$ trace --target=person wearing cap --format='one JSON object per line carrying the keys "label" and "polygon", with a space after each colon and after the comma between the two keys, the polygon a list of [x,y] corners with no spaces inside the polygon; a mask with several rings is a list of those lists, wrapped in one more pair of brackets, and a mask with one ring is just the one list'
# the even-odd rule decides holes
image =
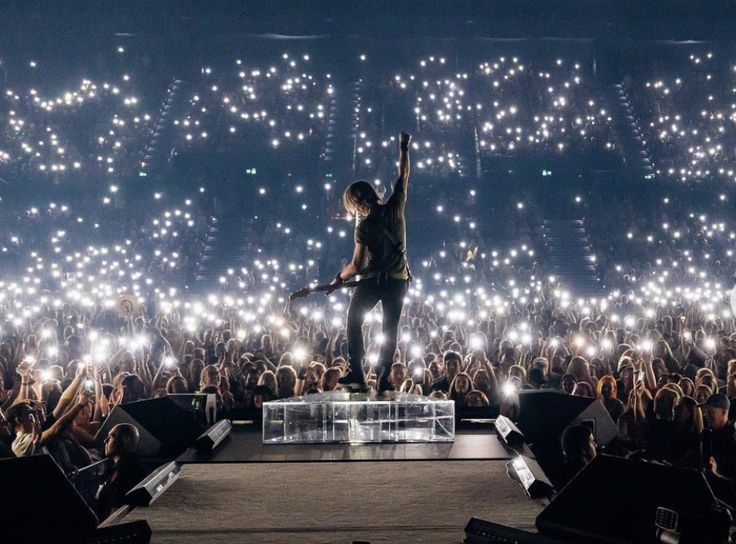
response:
{"label": "person wearing cap", "polygon": [[730,402],[727,396],[719,392],[710,396],[702,406],[708,427],[704,435],[704,458],[710,466],[711,470],[715,475],[732,480],[736,480],[736,429],[728,417],[730,406]]}

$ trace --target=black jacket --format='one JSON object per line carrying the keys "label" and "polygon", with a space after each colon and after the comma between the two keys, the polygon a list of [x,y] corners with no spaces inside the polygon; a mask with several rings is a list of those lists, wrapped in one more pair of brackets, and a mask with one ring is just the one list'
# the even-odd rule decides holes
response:
{"label": "black jacket", "polygon": [[138,459],[133,453],[129,455],[122,456],[119,460],[112,468],[101,487],[98,496],[96,512],[100,521],[108,517],[113,510],[125,504],[125,495],[136,485],[145,478],[147,474],[144,468]]}

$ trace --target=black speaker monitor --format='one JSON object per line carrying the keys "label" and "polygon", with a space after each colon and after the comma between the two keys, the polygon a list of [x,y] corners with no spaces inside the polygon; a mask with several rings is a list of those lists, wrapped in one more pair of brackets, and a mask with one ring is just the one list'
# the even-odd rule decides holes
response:
{"label": "black speaker monitor", "polygon": [[527,456],[519,455],[507,464],[509,472],[513,471],[516,476],[530,498],[535,499],[545,497],[550,497],[554,492],[554,488],[552,483],[543,470],[537,461]]}
{"label": "black speaker monitor", "polygon": [[602,542],[614,544],[632,543],[669,542],[708,544],[726,541],[731,516],[720,506],[702,472],[603,455],[599,455],[571,480],[552,500],[536,519],[536,525],[542,533],[579,542]]}
{"label": "black speaker monitor", "polygon": [[499,415],[495,420],[495,427],[498,435],[503,441],[505,443],[513,447],[521,445],[524,441],[524,435],[512,421],[505,416]]}
{"label": "black speaker monitor", "polygon": [[139,457],[146,458],[154,457],[162,450],[162,443],[136,419],[129,415],[124,405],[116,405],[105,420],[97,433],[95,438],[97,443],[102,444],[112,428],[119,424],[125,423],[133,425],[138,429],[140,438],[136,453]]}
{"label": "black speaker monitor", "polygon": [[110,414],[96,436],[97,442],[102,442],[112,428],[118,423],[129,423],[135,425],[141,436],[137,453],[141,458],[160,457],[178,455],[185,448],[191,444],[208,428],[200,422],[194,411],[185,409],[180,406],[177,400],[165,396],[158,398],[138,401],[116,406]]}
{"label": "black speaker monitor", "polygon": [[519,394],[519,409],[518,426],[528,442],[533,443],[558,443],[565,429],[569,426],[575,424],[583,424],[591,427],[594,433],[596,441],[599,446],[605,446],[616,437],[617,431],[616,425],[602,404],[590,398],[574,396],[555,391],[541,390],[521,390]]}
{"label": "black speaker monitor", "polygon": [[497,544],[501,543],[526,544],[568,544],[567,542],[547,537],[535,532],[530,532],[497,523],[476,518],[471,518],[465,528],[465,538],[462,544]]}
{"label": "black speaker monitor", "polygon": [[98,524],[96,516],[76,490],[50,455],[37,455],[28,457],[0,459],[0,481],[6,493],[0,509],[0,525],[4,542],[70,542],[81,535],[92,535]]}
{"label": "black speaker monitor", "polygon": [[178,478],[181,472],[181,467],[174,461],[173,461],[158,468],[140,482],[126,494],[126,498],[129,504],[137,506],[149,506],[163,494]]}
{"label": "black speaker monitor", "polygon": [[128,414],[140,423],[164,445],[181,443],[186,446],[196,439],[207,428],[197,422],[190,411],[184,410],[174,401],[166,396],[158,398],[123,404]]}

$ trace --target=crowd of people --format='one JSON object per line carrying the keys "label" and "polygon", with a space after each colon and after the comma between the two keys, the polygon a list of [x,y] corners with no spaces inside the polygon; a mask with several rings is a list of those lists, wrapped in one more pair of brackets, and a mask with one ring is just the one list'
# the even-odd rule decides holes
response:
{"label": "crowd of people", "polygon": [[183,112],[173,121],[177,133],[175,145],[181,154],[204,149],[207,153],[220,152],[255,156],[265,152],[279,158],[279,162],[303,169],[308,162],[316,163],[324,143],[332,96],[335,91],[331,73],[320,67],[325,63],[308,54],[294,55],[284,52],[271,62],[265,60],[235,59],[230,65],[217,63],[212,66],[204,66],[188,88],[187,102]]}
{"label": "crowd of people", "polygon": [[[420,56],[390,76],[383,65],[373,63],[361,73],[356,152],[356,171],[369,178],[383,177],[396,122],[409,124],[416,134],[417,168],[438,179],[457,173],[459,156],[477,149],[483,159],[550,156],[589,160],[599,168],[617,168],[621,162],[610,109],[589,67],[588,59],[511,54],[459,60],[438,54]],[[145,148],[162,128],[156,124],[166,103],[169,69],[157,79],[151,70],[142,70],[126,50],[120,46],[111,53],[117,70],[102,70],[100,77],[83,77],[56,85],[45,85],[45,65],[31,59],[2,92],[0,107],[4,113],[0,166],[6,175],[69,179],[81,176],[114,179],[138,174]],[[185,81],[186,102],[173,118],[175,151],[185,153],[201,147],[239,153],[248,146],[277,154],[284,161],[297,154],[302,164],[306,157],[318,157],[323,151],[333,97],[348,100],[351,82],[335,80],[338,65],[310,54],[285,51],[274,55],[262,53],[194,68]],[[733,68],[722,55],[708,51],[690,54],[666,63],[641,61],[622,80],[656,163],[656,175],[683,181],[714,178],[732,179],[735,174],[730,162]]]}
{"label": "crowd of people", "polygon": [[646,59],[636,65],[624,80],[647,144],[655,160],[657,175],[682,182],[701,181],[712,179],[728,182],[735,180],[736,172],[733,166],[734,133],[733,128],[734,102],[733,98],[734,68],[726,56],[708,50],[689,54],[680,52],[671,62],[659,63]]}
{"label": "crowd of people", "polygon": [[[583,208],[591,241],[596,249],[597,264],[609,289],[633,289],[648,295],[672,295],[676,287],[681,292],[706,290],[712,288],[730,288],[733,282],[734,267],[733,261],[736,249],[736,231],[732,226],[730,214],[730,194],[725,187],[721,192],[700,188],[663,186],[636,201],[622,201],[612,208],[601,206],[606,197],[602,195],[590,195]],[[621,227],[610,228],[614,221]]]}
{"label": "crowd of people", "polygon": [[0,94],[0,110],[3,114],[3,124],[0,130],[0,175],[15,180],[71,180],[83,177],[89,180],[117,180],[137,174],[142,157],[142,151],[154,135],[159,112],[165,98],[155,81],[121,69],[118,73],[108,73],[98,78],[83,77],[78,80],[64,80],[60,86],[48,85],[44,77],[34,73],[46,69],[30,60],[27,69],[31,74],[20,74],[17,80]]}
{"label": "crowd of people", "polygon": [[580,161],[592,155],[599,168],[613,168],[620,159],[617,153],[613,132],[611,114],[588,72],[580,63],[563,58],[548,61],[524,62],[515,56],[510,58],[502,57],[480,64],[476,72],[482,83],[479,95],[482,99],[478,113],[480,118],[479,145],[481,152],[488,155],[516,156],[521,155],[570,154]]}
{"label": "crowd of people", "polygon": [[73,291],[81,298],[122,292],[141,293],[152,287],[180,289],[194,277],[203,250],[208,227],[214,221],[207,200],[196,195],[189,198],[179,198],[155,192],[148,198],[138,197],[129,203],[118,195],[115,184],[102,197],[92,192],[59,201],[44,202],[24,209],[16,206],[15,202],[2,202],[3,216],[0,222],[3,228],[0,242],[6,279],[18,279],[17,270],[27,270],[26,274],[18,284],[12,281],[0,281],[5,289],[10,285],[27,285],[37,289],[66,290],[67,295]]}
{"label": "crowd of people", "polygon": [[[736,323],[726,310],[711,315],[701,303],[683,298],[661,305],[626,295],[593,301],[576,301],[550,278],[538,277],[526,297],[491,293],[478,286],[470,292],[426,294],[419,280],[410,290],[389,379],[397,391],[455,400],[457,409],[491,407],[503,414],[513,410],[514,395],[521,389],[551,389],[600,401],[619,427],[617,447],[623,453],[689,466],[701,466],[703,447],[710,448],[706,463],[715,475],[735,477],[733,424],[728,424],[730,402],[736,395]],[[60,305],[41,297],[6,292],[1,304],[7,309],[35,302],[33,316],[3,322],[0,349],[4,427],[2,447],[5,455],[28,455],[46,448],[67,471],[84,466],[101,456],[93,435],[114,405],[175,393],[213,393],[224,416],[241,411],[256,415],[264,401],[333,390],[348,366],[344,316],[348,300],[341,294],[284,308],[283,294],[254,297],[211,296],[196,302],[178,300],[145,304],[126,320],[98,303],[88,306],[66,301]],[[381,343],[386,339],[379,310],[367,314],[364,329],[367,351],[364,369],[371,382]]]}
{"label": "crowd of people", "polygon": [[[480,157],[503,156],[523,160],[536,152],[616,154],[610,115],[579,66],[566,60],[526,63],[513,56],[498,57],[466,72],[438,56],[424,56],[416,68],[378,81],[372,69],[366,73],[358,116],[355,172],[386,188],[398,145],[387,129],[403,115],[417,132],[413,147],[409,246],[414,280],[408,292],[389,380],[396,391],[455,401],[458,410],[487,408],[491,414],[513,414],[517,395],[523,389],[548,389],[601,402],[618,426],[618,436],[607,451],[682,466],[702,468],[723,481],[736,479],[736,444],[731,405],[736,399],[736,325],[729,301],[736,237],[728,218],[730,192],[725,187],[692,189],[680,185],[591,190],[569,198],[584,220],[605,293],[582,299],[549,269],[539,227],[550,212],[546,200],[529,187],[501,194],[482,178],[464,186],[441,183],[456,168],[464,130],[477,135]],[[226,227],[205,179],[195,188],[162,176],[155,187],[137,176],[140,152],[152,129],[130,78],[113,83],[89,80],[57,101],[27,89],[3,94],[8,122],[0,134],[0,171],[19,179],[33,171],[86,172],[89,164],[105,163],[104,182],[33,193],[9,191],[0,198],[0,455],[9,457],[48,452],[69,473],[109,456],[135,476],[140,469],[131,456],[137,438],[128,427],[115,430],[106,447],[94,438],[113,406],[166,395],[199,392],[215,395],[221,415],[258,417],[265,401],[334,390],[349,366],[345,325],[349,296],[345,291],[288,303],[289,290],[333,276],[348,257],[355,221],[339,207],[343,179],[287,177],[245,185],[245,260],[214,285],[195,285],[209,235]],[[176,152],[226,154],[230,148],[261,153],[277,161],[302,145],[317,163],[327,130],[331,94],[344,89],[324,70],[313,68],[310,54],[283,53],[272,65],[250,59],[205,67],[190,85],[183,111],[173,114]],[[386,338],[378,308],[366,315],[364,372],[374,388],[379,350]],[[587,437],[569,435],[565,448],[569,455],[590,458]],[[726,133],[710,143],[724,147],[707,160],[720,162],[728,145]],[[719,177],[715,163],[685,178]],[[123,317],[117,312],[123,294],[136,302]],[[693,134],[672,131],[676,149]],[[657,152],[662,161],[680,160],[680,152]],[[669,99],[657,102],[659,108],[674,107]],[[110,489],[104,512],[115,503]]]}
{"label": "crowd of people", "polygon": [[[399,120],[418,135],[412,149],[418,154],[416,164],[419,174],[427,174],[435,179],[446,179],[461,173],[460,157],[466,154],[471,164],[477,151],[482,161],[498,165],[522,157],[532,159],[566,158],[569,162],[578,161],[602,170],[620,168],[621,159],[612,125],[612,117],[599,88],[581,64],[564,58],[545,60],[541,58],[525,62],[517,56],[500,55],[496,58],[479,62],[475,69],[439,55],[427,55],[416,60],[416,71],[400,72],[388,78],[383,70],[375,68],[364,75],[362,82],[365,90],[361,96],[356,151],[356,172],[368,178],[384,178],[394,144],[394,124]],[[472,164],[464,167],[474,176],[475,170]]]}

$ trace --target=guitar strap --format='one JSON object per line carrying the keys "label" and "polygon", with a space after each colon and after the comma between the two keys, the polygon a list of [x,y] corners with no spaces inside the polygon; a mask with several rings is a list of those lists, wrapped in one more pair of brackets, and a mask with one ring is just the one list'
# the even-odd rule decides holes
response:
{"label": "guitar strap", "polygon": [[390,272],[400,264],[403,259],[406,263],[409,281],[413,281],[413,276],[408,266],[408,261],[404,244],[399,241],[390,231],[384,222],[380,222],[380,226],[391,246],[392,252],[388,257],[384,257],[384,265],[381,270],[377,272],[377,284],[388,281],[390,277]]}

